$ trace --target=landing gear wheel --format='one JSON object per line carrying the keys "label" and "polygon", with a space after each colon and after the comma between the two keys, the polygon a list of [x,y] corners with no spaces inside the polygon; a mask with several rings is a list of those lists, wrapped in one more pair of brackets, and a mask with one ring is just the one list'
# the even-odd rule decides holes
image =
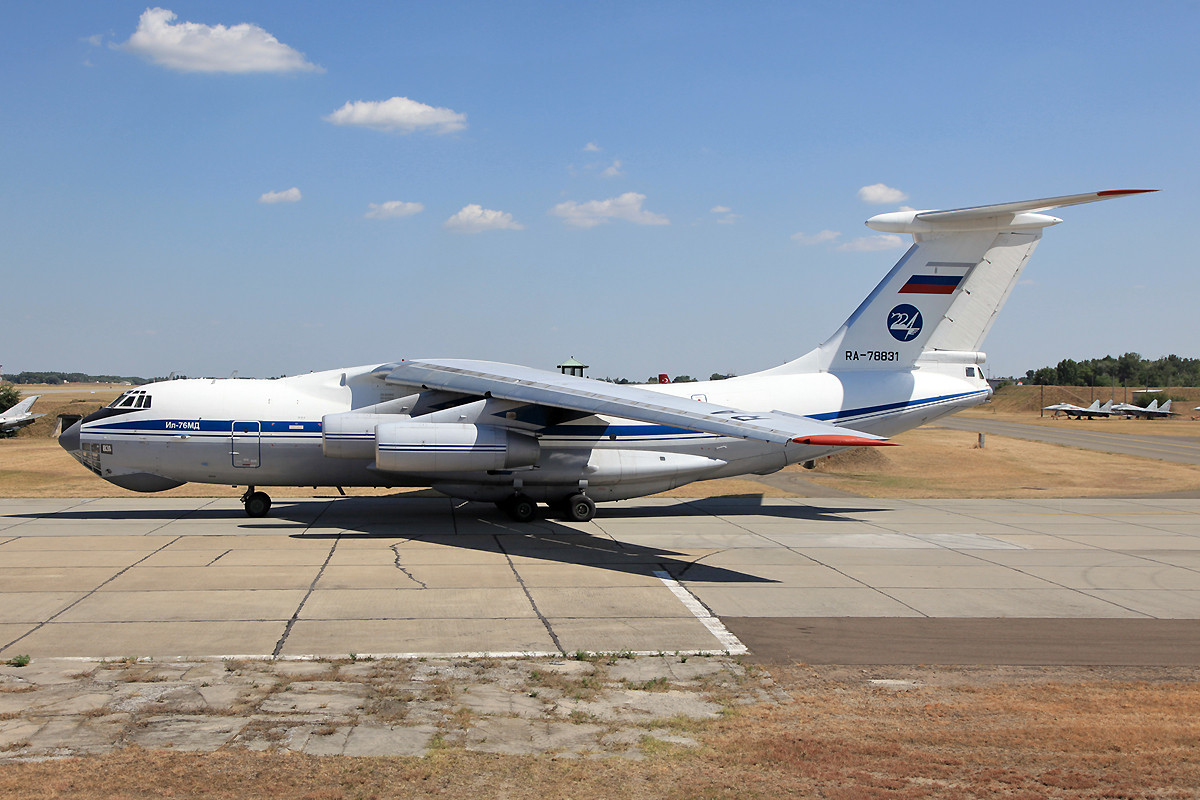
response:
{"label": "landing gear wheel", "polygon": [[244,500],[245,509],[248,516],[258,518],[266,516],[271,506],[271,498],[264,492],[257,491],[248,494]]}
{"label": "landing gear wheel", "polygon": [[536,517],[537,511],[537,503],[526,495],[518,493],[503,501],[502,508],[513,521],[524,523],[532,521]]}
{"label": "landing gear wheel", "polygon": [[596,505],[592,499],[581,493],[570,496],[567,500],[564,507],[565,511],[565,516],[569,521],[582,522],[587,522],[594,518],[596,511]]}

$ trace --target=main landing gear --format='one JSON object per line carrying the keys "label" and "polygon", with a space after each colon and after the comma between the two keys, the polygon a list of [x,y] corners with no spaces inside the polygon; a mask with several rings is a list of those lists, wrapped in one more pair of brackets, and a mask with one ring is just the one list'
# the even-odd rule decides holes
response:
{"label": "main landing gear", "polygon": [[240,499],[244,505],[247,516],[258,518],[266,516],[271,506],[271,498],[265,492],[255,491],[254,486],[248,486],[246,491]]}
{"label": "main landing gear", "polygon": [[[596,505],[592,499],[580,492],[569,496],[551,506],[556,515],[568,521],[585,522],[592,520],[596,513]],[[532,521],[537,516],[537,504],[531,497],[519,492],[495,504],[514,521],[524,523]]]}

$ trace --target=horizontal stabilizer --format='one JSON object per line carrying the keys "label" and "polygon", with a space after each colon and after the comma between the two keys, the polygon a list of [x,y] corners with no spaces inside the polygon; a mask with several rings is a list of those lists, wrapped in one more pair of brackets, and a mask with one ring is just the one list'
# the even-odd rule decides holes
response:
{"label": "horizontal stabilizer", "polygon": [[1154,191],[1149,189],[1131,189],[1094,192],[950,210],[903,211],[881,214],[869,219],[866,224],[873,229],[884,232],[918,234],[982,230],[1021,230],[1038,229],[1060,223],[1061,219],[1042,213],[1058,208]]}

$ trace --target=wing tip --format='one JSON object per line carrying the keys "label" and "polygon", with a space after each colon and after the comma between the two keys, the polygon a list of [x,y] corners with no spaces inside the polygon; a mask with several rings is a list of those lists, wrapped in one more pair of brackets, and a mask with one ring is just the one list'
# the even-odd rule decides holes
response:
{"label": "wing tip", "polygon": [[883,439],[874,439],[860,436],[829,434],[795,437],[791,441],[795,443],[813,446],[842,447],[888,446],[900,446],[896,443]]}

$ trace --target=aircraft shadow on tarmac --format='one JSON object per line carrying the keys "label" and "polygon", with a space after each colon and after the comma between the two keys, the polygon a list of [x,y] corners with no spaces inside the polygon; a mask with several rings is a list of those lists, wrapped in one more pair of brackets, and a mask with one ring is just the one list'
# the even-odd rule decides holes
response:
{"label": "aircraft shadow on tarmac", "polygon": [[[455,547],[646,576],[661,570],[678,579],[722,583],[773,583],[777,581],[698,561],[704,556],[692,556],[672,550],[620,541],[617,537],[594,535],[548,518],[521,525],[511,522],[500,510],[484,503],[456,503],[447,498],[352,497],[290,501],[282,498],[272,509],[271,520],[236,519],[240,513],[224,506],[183,511],[170,508],[120,509],[85,509],[16,514],[12,517],[68,521],[182,521],[229,520],[240,529],[287,531],[286,522],[304,526],[303,530],[287,535],[297,539],[383,539],[426,542]],[[727,517],[750,515],[799,520],[855,521],[841,514],[880,511],[885,509],[820,507],[811,505],[765,504],[761,495],[743,495],[680,501],[673,505],[603,507],[601,520]],[[688,534],[679,534],[682,545]]]}
{"label": "aircraft shadow on tarmac", "polygon": [[482,514],[469,517],[470,531],[455,533],[432,533],[406,532],[403,525],[389,525],[390,530],[379,530],[379,523],[368,523],[356,526],[343,519],[326,527],[316,524],[304,531],[290,534],[293,539],[356,540],[374,539],[401,542],[422,542],[461,549],[503,554],[511,558],[534,559],[548,563],[580,566],[619,573],[651,577],[659,570],[677,579],[718,583],[764,584],[778,581],[735,570],[697,562],[702,556],[693,556],[669,549],[626,542],[605,536],[591,534],[552,520],[542,520],[517,527],[499,511],[489,512],[481,506]]}

